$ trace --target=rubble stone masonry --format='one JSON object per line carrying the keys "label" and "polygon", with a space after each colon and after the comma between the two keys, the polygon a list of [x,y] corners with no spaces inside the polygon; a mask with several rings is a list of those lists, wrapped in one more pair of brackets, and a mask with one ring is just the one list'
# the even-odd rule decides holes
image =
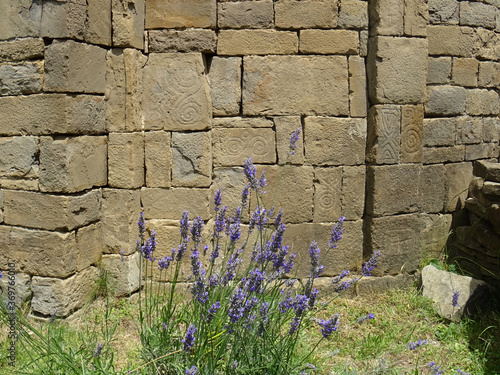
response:
{"label": "rubble stone masonry", "polygon": [[[270,186],[268,203],[286,159],[290,133],[299,127],[302,131],[298,147],[282,177],[275,204],[284,206],[286,239],[298,256],[301,277],[308,274],[307,246],[315,238],[324,250],[332,224],[345,215],[345,237],[341,246],[325,258],[325,277],[335,276],[345,269],[357,272],[374,249],[383,253],[373,275],[388,278],[384,283],[364,281],[362,290],[376,290],[378,285],[398,285],[417,269],[423,256],[428,258],[442,249],[451,225],[464,205],[475,162],[498,162],[500,119],[500,5],[499,1],[417,0],[1,0],[0,5],[0,270],[7,270],[8,259],[15,262],[23,298],[32,300],[32,314],[46,316],[56,309],[59,316],[66,316],[86,302],[100,266],[108,269],[116,282],[116,294],[125,295],[137,290],[136,220],[143,210],[150,229],[158,230],[158,254],[166,255],[178,240],[178,220],[183,210],[213,223],[213,195],[219,187],[231,214],[238,203],[243,185],[242,161],[251,156],[259,172],[265,169]],[[496,183],[484,182],[483,191],[497,188]]]}

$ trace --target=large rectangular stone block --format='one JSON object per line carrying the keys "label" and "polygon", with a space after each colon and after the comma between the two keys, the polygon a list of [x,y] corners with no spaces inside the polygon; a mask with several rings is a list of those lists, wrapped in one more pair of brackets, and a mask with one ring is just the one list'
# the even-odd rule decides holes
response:
{"label": "large rectangular stone block", "polygon": [[216,116],[231,116],[238,115],[240,110],[241,96],[241,66],[242,62],[241,58],[233,57],[222,58],[217,56],[212,59],[209,72],[207,76],[210,86],[213,114]]}
{"label": "large rectangular stone block", "polygon": [[431,24],[459,24],[459,5],[460,3],[455,0],[428,0],[429,14],[429,19]]}
{"label": "large rectangular stone block", "polygon": [[367,2],[370,15],[370,22],[371,34],[372,36],[381,35],[385,35],[398,36],[403,35],[404,29],[404,25],[405,1],[397,0],[376,0]]}
{"label": "large rectangular stone block", "polygon": [[188,27],[203,28],[213,28],[216,24],[216,0],[146,0],[146,29],[165,28],[184,28]]}
{"label": "large rectangular stone block", "polygon": [[0,64],[0,95],[4,96],[7,95],[12,95],[29,94],[41,92],[42,88],[43,63],[38,61],[36,62],[27,62],[16,64]]}
{"label": "large rectangular stone block", "polygon": [[69,38],[82,40],[84,36],[85,23],[86,19],[87,5],[86,0],[64,0],[62,1],[43,1],[42,6],[41,27],[40,36],[52,38]]}
{"label": "large rectangular stone block", "polygon": [[175,30],[168,29],[164,30],[152,30],[148,32],[149,38],[149,52],[189,52],[214,53],[217,49],[217,37],[215,31],[206,29],[195,29]]}
{"label": "large rectangular stone block", "polygon": [[71,96],[60,94],[45,94],[0,98],[0,106],[2,110],[2,116],[0,116],[0,135],[13,135],[28,134],[32,135],[55,134],[94,134],[103,133],[105,129],[104,112],[104,103],[102,97],[86,95],[76,96]]}
{"label": "large rectangular stone block", "polygon": [[359,53],[359,34],[357,31],[349,30],[328,30],[308,29],[300,32],[300,49],[299,47],[300,52],[307,54],[331,54],[354,55]]}
{"label": "large rectangular stone block", "polygon": [[137,188],[143,186],[144,182],[144,141],[142,133],[110,133],[108,144],[108,183],[110,187],[127,188]]}
{"label": "large rectangular stone block", "polygon": [[218,128],[212,130],[213,146],[213,163],[217,166],[241,166],[248,157],[252,157],[253,163],[262,163],[271,164],[276,162],[275,135],[273,129],[263,128],[258,129],[244,128],[232,128],[230,129]]}
{"label": "large rectangular stone block", "polygon": [[212,167],[212,142],[210,132],[192,132],[188,133],[174,132],[172,135],[172,185],[176,187],[209,187],[211,183]]}
{"label": "large rectangular stone block", "polygon": [[101,218],[102,230],[102,247],[104,253],[110,253],[119,254],[122,248],[126,254],[130,254],[136,251],[136,242],[139,233],[137,224],[141,210],[140,194],[140,190],[109,189],[105,188],[102,192]]}
{"label": "large rectangular stone block", "polygon": [[268,28],[272,26],[274,22],[274,15],[273,0],[265,0],[263,1],[224,2],[224,3],[218,4],[218,27],[223,28]]}
{"label": "large rectangular stone block", "polygon": [[34,0],[4,0],[0,2],[0,23],[2,26],[0,29],[0,40],[3,40],[33,36],[38,38],[40,31],[40,24],[42,13],[42,5],[40,1]]}
{"label": "large rectangular stone block", "polygon": [[456,162],[463,161],[465,157],[465,145],[458,145],[458,146],[432,147],[424,148],[423,157],[423,164],[430,164],[450,162]]}
{"label": "large rectangular stone block", "polygon": [[422,161],[423,147],[423,128],[424,110],[423,105],[407,105],[402,106],[401,117],[401,163],[417,163]]}
{"label": "large rectangular stone block", "polygon": [[426,113],[434,115],[442,115],[447,116],[464,114],[466,107],[466,99],[467,91],[465,88],[456,86],[428,86],[428,99],[426,105]]}
{"label": "large rectangular stone block", "polygon": [[243,91],[243,114],[248,115],[296,115],[300,114],[333,116],[348,115],[348,82],[347,59],[343,56],[267,56],[263,57],[253,56],[244,58]]}
{"label": "large rectangular stone block", "polygon": [[455,145],[456,131],[455,132],[457,120],[454,118],[436,118],[434,119],[424,119],[423,126],[423,142],[424,146],[451,146]]}
{"label": "large rectangular stone block", "polygon": [[424,212],[437,213],[442,212],[444,204],[445,190],[445,170],[443,164],[431,165],[423,166],[420,181],[420,186],[422,193],[422,202],[421,211]]}
{"label": "large rectangular stone block", "polygon": [[496,62],[488,61],[482,61],[479,65],[479,74],[478,81],[480,87],[493,87],[500,86],[500,63]]}
{"label": "large rectangular stone block", "polygon": [[476,57],[481,60],[500,60],[500,38],[498,33],[492,30],[481,28],[475,28],[475,35],[477,35],[477,41],[478,49],[477,47]]}
{"label": "large rectangular stone block", "polygon": [[337,0],[330,1],[318,0],[307,0],[303,1],[291,0],[280,0],[275,3],[275,24],[277,28],[290,29],[317,28],[333,28],[337,26],[338,15],[337,4]]}
{"label": "large rectangular stone block", "polygon": [[104,93],[105,87],[106,59],[106,50],[97,46],[80,43],[70,40],[62,41],[56,40],[46,48],[45,55],[45,66],[44,89],[49,91],[72,92],[99,93]]}
{"label": "large rectangular stone block", "polygon": [[44,50],[44,44],[42,39],[38,38],[26,38],[22,39],[18,39],[10,41],[0,42],[0,62],[18,61],[27,60],[31,60],[36,59],[43,58]]}
{"label": "large rectangular stone block", "polygon": [[445,208],[446,212],[450,212],[462,209],[464,206],[468,193],[469,184],[473,177],[473,170],[472,163],[469,162],[465,163],[451,163],[445,165],[445,179],[446,183],[445,188]]}
{"label": "large rectangular stone block", "polygon": [[209,219],[209,190],[196,188],[192,189],[182,188],[163,189],[157,188],[141,188],[141,202],[144,209],[145,218],[164,219],[179,220],[184,210],[188,211],[190,218],[201,216],[203,220]]}
{"label": "large rectangular stone block", "polygon": [[221,30],[218,35],[217,52],[220,55],[245,55],[296,54],[298,50],[298,37],[295,32],[270,30]]}
{"label": "large rectangular stone block", "polygon": [[376,105],[371,107],[368,114],[369,118],[368,122],[369,124],[367,135],[368,139],[367,146],[367,161],[371,163],[380,164],[394,164],[399,163],[401,151],[401,107],[394,105]]}
{"label": "large rectangular stone block", "polygon": [[466,104],[466,112],[470,115],[498,115],[500,112],[500,100],[499,96],[496,91],[492,90],[480,89],[471,89],[467,91]]}
{"label": "large rectangular stone block", "polygon": [[464,116],[455,119],[456,125],[456,129],[455,133],[456,139],[456,144],[477,144],[482,143],[483,139],[483,119],[477,117],[473,117]]}
{"label": "large rectangular stone block", "polygon": [[464,25],[468,26],[489,28],[490,29],[494,29],[496,25],[496,18],[498,9],[493,5],[491,5],[479,2],[474,2],[464,1],[460,3],[460,25]]}
{"label": "large rectangular stone block", "polygon": [[[298,116],[280,116],[273,119],[276,129],[276,136],[278,159],[278,164],[283,164],[286,162],[293,164],[304,164],[304,151],[303,134],[301,118]],[[298,129],[300,129],[299,139],[296,143],[297,148],[293,151],[290,150],[290,139],[293,132]],[[293,152],[293,154],[289,153]]]}
{"label": "large rectangular stone block", "polygon": [[140,49],[144,49],[144,31],[145,9],[145,0],[112,0],[112,28],[113,32],[112,37],[113,45],[117,47],[130,47]]}
{"label": "large rectangular stone block", "polygon": [[367,87],[365,65],[365,59],[357,56],[349,56],[349,90],[350,112],[351,117],[367,117]]}
{"label": "large rectangular stone block", "polygon": [[477,87],[478,82],[477,79],[479,66],[479,62],[474,58],[453,58],[452,77],[452,81],[455,85],[467,87]]}
{"label": "large rectangular stone block", "polygon": [[392,215],[402,213],[410,213],[419,211],[421,204],[422,197],[419,185],[421,173],[421,166],[416,164],[400,164],[398,165],[376,166],[368,166],[367,175],[366,210],[369,215],[376,216]]}
{"label": "large rectangular stone block", "polygon": [[343,216],[341,196],[342,190],[342,167],[332,167],[328,168],[314,168],[314,210],[313,221],[318,223],[327,222],[334,222]]}
{"label": "large rectangular stone block", "polygon": [[452,57],[428,57],[428,67],[427,84],[446,84],[450,83],[451,75],[451,65]]}
{"label": "large rectangular stone block", "polygon": [[450,26],[438,25],[436,26],[428,26],[427,32],[428,38],[428,51],[429,55],[442,55],[468,57],[473,57],[474,54],[477,48],[477,37],[472,28],[468,27]]}
{"label": "large rectangular stone block", "polygon": [[117,297],[124,296],[129,296],[139,288],[140,273],[139,266],[139,253],[134,254],[126,257],[119,255],[103,255],[101,262],[103,268],[107,271],[110,283],[110,292]]}
{"label": "large rectangular stone block", "polygon": [[497,158],[499,149],[498,148],[498,144],[494,143],[481,143],[483,144],[466,145],[465,148],[466,148],[465,159],[467,161],[472,161],[482,159]]}
{"label": "large rectangular stone block", "polygon": [[149,187],[171,187],[172,158],[171,141],[171,133],[162,131],[145,132],[145,156],[146,178],[146,185]]}
{"label": "large rectangular stone block", "polygon": [[404,22],[404,31],[405,35],[416,36],[426,36],[427,32],[426,28],[429,20],[428,4],[428,0],[406,0],[404,3],[405,7]]}
{"label": "large rectangular stone block", "polygon": [[78,270],[82,270],[92,265],[97,265],[101,257],[102,251],[102,230],[101,223],[100,222],[77,229],[76,233],[77,259],[77,266]]}
{"label": "large rectangular stone block", "polygon": [[213,127],[216,128],[269,128],[273,127],[273,122],[269,119],[265,117],[217,117],[213,119]]}
{"label": "large rectangular stone block", "polygon": [[177,131],[191,130],[205,130],[211,127],[211,120],[212,116],[210,94],[206,78],[202,55],[197,53],[188,54],[150,54],[148,62],[144,68],[144,81],[143,100],[144,122],[145,128],[157,130],[161,129]]}
{"label": "large rectangular stone block", "polygon": [[51,137],[42,137],[40,141],[40,190],[48,192],[76,192],[91,188],[95,186],[102,186],[107,184],[107,150],[106,137],[102,136],[82,136],[80,137],[70,137],[59,139],[55,139]]}
{"label": "large rectangular stone block", "polygon": [[87,15],[84,34],[85,39],[88,43],[111,46],[112,40],[112,23],[111,0],[87,0]]}
{"label": "large rectangular stone block", "polygon": [[[210,189],[210,212],[214,215],[214,197],[217,190],[221,188],[222,200],[222,206],[228,206],[228,212],[232,215],[237,207],[241,207],[242,191],[245,186],[246,180],[242,167],[219,167],[214,169],[213,176],[213,183]],[[243,215],[244,221],[247,221],[248,208],[243,211]]]}
{"label": "large rectangular stone block", "polygon": [[350,29],[368,29],[368,1],[348,0],[344,0],[339,4],[340,6],[338,20],[338,26],[343,29],[345,28]]}
{"label": "large rectangular stone block", "polygon": [[316,165],[358,165],[364,163],[367,131],[367,126],[366,119],[358,118],[309,117],[306,117],[304,131],[305,153],[306,161],[311,164]]}
{"label": "large rectangular stone block", "polygon": [[401,104],[422,103],[425,99],[425,95],[427,72],[427,40],[418,38],[397,38],[380,36],[372,39],[373,48],[370,48],[367,60],[367,64],[369,83],[369,91],[370,99],[375,103]]}
{"label": "large rectangular stone block", "polygon": [[38,149],[38,145],[37,138],[29,136],[19,137],[0,138],[0,176],[5,177],[23,177],[38,176],[38,167],[35,162]]}
{"label": "large rectangular stone block", "polygon": [[15,225],[50,230],[69,231],[83,226],[100,219],[100,206],[101,192],[97,190],[93,190],[85,194],[69,196],[65,195],[52,195],[35,192],[31,192],[16,190],[6,190],[4,194],[4,201],[5,223],[11,225]]}

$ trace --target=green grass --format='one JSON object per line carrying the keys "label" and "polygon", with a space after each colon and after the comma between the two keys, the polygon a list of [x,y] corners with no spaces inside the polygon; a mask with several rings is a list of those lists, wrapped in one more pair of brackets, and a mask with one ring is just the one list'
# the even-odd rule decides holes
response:
{"label": "green grass", "polygon": [[[474,375],[500,374],[500,317],[498,313],[490,312],[475,320],[467,319],[459,323],[451,323],[441,320],[433,311],[431,302],[412,289],[387,292],[383,294],[359,297],[352,299],[339,298],[319,313],[318,318],[328,318],[334,313],[341,313],[339,330],[328,339],[322,341],[308,361],[317,367],[315,374],[431,374],[426,364],[432,361],[437,363],[445,374],[454,374],[457,367]],[[105,300],[101,298],[86,306],[65,321],[57,321],[51,325],[52,334],[58,341],[58,345],[72,354],[79,363],[93,361],[92,354],[98,342],[110,342],[103,350],[113,354],[114,374],[141,366],[140,341],[136,326],[138,315],[137,303],[133,300],[122,299],[109,302],[107,310]],[[296,354],[302,356],[309,352],[322,334],[318,328],[303,333]],[[7,350],[6,329],[2,326],[2,342],[0,350],[0,374],[12,374],[12,368],[7,365]],[[22,346],[17,345],[17,370],[21,370],[34,354],[26,352]],[[408,343],[427,339],[429,343],[414,350],[408,350]],[[369,313],[375,314],[375,319],[358,324],[355,320]],[[33,323],[41,330],[47,334],[48,324]],[[114,340],[104,338],[111,332]]]}

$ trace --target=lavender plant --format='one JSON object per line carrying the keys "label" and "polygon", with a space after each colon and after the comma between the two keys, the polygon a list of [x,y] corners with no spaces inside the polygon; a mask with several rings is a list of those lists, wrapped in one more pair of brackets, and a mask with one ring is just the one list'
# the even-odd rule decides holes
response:
{"label": "lavender plant", "polygon": [[[321,263],[322,254],[316,240],[309,245],[310,273],[306,280],[296,280],[295,255],[283,241],[286,226],[283,222],[283,209],[275,214],[274,207],[265,207],[263,200],[267,183],[264,171],[259,177],[250,157],[243,165],[246,183],[242,191],[240,205],[233,212],[223,205],[223,194],[219,189],[214,196],[215,220],[210,238],[204,239],[202,234],[205,223],[199,216],[190,221],[188,212],[184,212],[180,221],[180,241],[178,247],[173,249],[170,256],[155,260],[154,253],[157,243],[155,232],[146,237],[146,223],[142,214],[138,222],[139,232],[138,251],[141,255],[141,277],[145,276],[144,296],[140,294],[140,332],[145,364],[134,371],[149,368],[155,373],[168,374],[256,374],[308,374],[315,367],[306,363],[311,353],[299,354],[297,350],[301,332],[315,325],[322,334],[320,341],[326,339],[338,329],[340,316],[336,313],[328,319],[316,319],[316,315],[322,308],[317,305],[318,293],[315,282],[325,268]],[[174,303],[181,265],[188,260],[191,268],[190,291],[193,297],[188,303],[178,305]],[[345,218],[341,217],[333,228],[326,252],[335,249],[342,237]],[[167,272],[174,273],[168,290],[153,287],[153,267],[160,269],[160,283]],[[358,278],[339,284],[350,272],[345,270],[334,281],[332,290],[341,291],[354,284]],[[380,255],[377,251],[363,267],[362,274],[369,275]],[[293,154],[300,135],[300,128],[292,133],[288,155]],[[255,209],[247,216],[251,191],[255,200]],[[243,227],[244,218],[249,225]]]}

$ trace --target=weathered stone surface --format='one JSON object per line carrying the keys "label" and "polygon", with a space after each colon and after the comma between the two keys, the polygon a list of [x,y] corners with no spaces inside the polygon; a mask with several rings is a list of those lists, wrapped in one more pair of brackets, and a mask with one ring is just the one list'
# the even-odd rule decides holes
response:
{"label": "weathered stone surface", "polygon": [[274,12],[272,0],[266,0],[262,1],[227,2],[218,4],[218,26],[221,28],[267,28],[272,26],[274,21]]}
{"label": "weathered stone surface", "polygon": [[83,136],[79,137],[70,137],[59,139],[55,139],[51,137],[42,137],[40,141],[40,187],[41,191],[52,192],[76,192],[88,189],[94,186],[104,186],[107,182],[107,152],[106,137],[102,136],[95,137],[89,136]]}
{"label": "weathered stone surface", "polygon": [[467,90],[466,109],[467,113],[471,115],[498,115],[500,111],[500,101],[499,96],[494,90],[478,89]]}
{"label": "weathered stone surface", "polygon": [[499,149],[498,148],[498,144],[494,143],[481,143],[483,144],[466,145],[466,149],[465,160],[472,161],[480,159],[493,158],[497,158]]}
{"label": "weathered stone surface", "polygon": [[150,54],[148,62],[144,69],[144,88],[143,95],[144,125],[146,129],[161,129],[177,131],[190,130],[204,130],[210,128],[212,116],[210,94],[204,71],[202,55],[197,53],[188,54]]}
{"label": "weathered stone surface", "polygon": [[437,259],[442,256],[443,252],[446,247],[452,226],[453,214],[423,214],[421,217],[426,227],[421,231],[422,244],[422,248],[424,259]]}
{"label": "weathered stone surface", "polygon": [[104,253],[111,253],[118,254],[123,249],[126,255],[133,253],[136,249],[136,242],[139,233],[137,223],[141,209],[140,194],[139,190],[107,189],[103,189],[102,196],[101,214],[102,234],[102,245]]}
{"label": "weathered stone surface", "polygon": [[340,9],[338,19],[338,26],[343,29],[345,28],[350,29],[352,28],[357,29],[368,29],[368,2],[355,0],[347,0],[340,3]]}
{"label": "weathered stone surface", "polygon": [[243,114],[248,115],[295,115],[299,114],[336,116],[348,114],[348,74],[346,57],[340,56],[273,56],[261,57],[244,57],[243,92]]}
{"label": "weathered stone surface", "polygon": [[456,118],[456,131],[454,132],[456,137],[456,144],[480,144],[483,140],[483,122],[481,118],[464,116],[462,117]]}
{"label": "weathered stone surface", "polygon": [[145,132],[145,155],[146,177],[146,185],[149,187],[171,187],[171,182],[172,154],[171,147],[171,133],[162,131]]}
{"label": "weathered stone surface", "polygon": [[[0,280],[0,287],[2,302],[8,303],[6,302],[12,301],[9,297],[8,290],[15,290],[14,298],[15,306],[19,308],[20,307],[31,299],[31,279],[30,275],[16,272],[13,276],[14,278],[14,285],[8,284],[11,280],[8,276],[7,272],[4,271],[3,276]],[[7,262],[6,264],[2,267],[7,267]],[[12,294],[10,297],[12,298]]]}
{"label": "weathered stone surface", "polygon": [[468,162],[469,163],[454,163],[445,165],[445,179],[446,183],[445,192],[445,208],[446,212],[451,212],[463,208],[465,200],[467,197],[469,183],[473,177],[472,170],[472,163]]}
{"label": "weathered stone surface", "polygon": [[370,27],[372,36],[381,35],[388,35],[399,36],[403,34],[404,30],[404,8],[405,2],[397,0],[377,0],[373,1],[369,1],[368,4],[371,24]]}
{"label": "weathered stone surface", "polygon": [[44,89],[51,91],[98,93],[104,93],[105,87],[106,59],[106,50],[96,46],[80,43],[70,40],[62,41],[56,40],[46,48],[45,55],[45,64]]}
{"label": "weathered stone surface", "polygon": [[483,133],[482,138],[484,142],[491,142],[495,143],[499,141],[500,122],[500,118],[490,117],[481,117]]}
{"label": "weathered stone surface", "polygon": [[443,23],[448,24],[458,24],[459,20],[459,5],[460,3],[455,0],[428,0],[429,15],[429,19],[431,24],[439,24]]}
{"label": "weathered stone surface", "polygon": [[[214,168],[214,176],[210,191],[210,211],[213,215],[213,210],[215,206],[213,198],[217,190],[221,188],[222,200],[222,206],[227,206],[229,214],[233,214],[235,209],[240,206],[242,198],[241,194],[246,182],[243,168],[239,167],[221,167],[219,168]],[[244,221],[246,218],[247,208],[243,213]]]}
{"label": "weathered stone surface", "polygon": [[165,189],[155,188],[141,188],[141,202],[144,209],[145,218],[166,219],[179,220],[184,210],[189,212],[190,217],[200,216],[206,221],[209,217],[209,190],[196,188],[192,189],[180,188]]}
{"label": "weathered stone surface", "polygon": [[427,84],[446,84],[450,82],[451,74],[451,57],[428,57],[428,67]]}
{"label": "weathered stone surface", "polygon": [[145,8],[145,0],[112,0],[112,13],[113,45],[119,47],[129,47],[143,49],[144,47],[144,30]]}
{"label": "weathered stone surface", "polygon": [[40,1],[32,0],[5,0],[0,3],[0,23],[2,26],[0,32],[0,40],[2,40],[33,36],[39,36],[40,28],[40,23],[42,12],[42,5]]}
{"label": "weathered stone surface", "polygon": [[[278,164],[283,164],[287,161],[292,164],[304,164],[304,149],[301,118],[298,116],[280,116],[273,119],[276,129],[276,136],[278,159]],[[296,149],[292,151],[290,149],[290,139],[293,132],[298,129],[300,129],[299,139],[296,143]]]}
{"label": "weathered stone surface", "polygon": [[421,166],[414,164],[401,164],[399,165],[375,166],[368,167],[367,172],[367,189],[366,210],[369,215],[378,216],[417,212],[421,205],[422,196],[419,186],[421,171]]}
{"label": "weathered stone surface", "polygon": [[436,148],[432,147],[424,148],[423,155],[423,164],[431,164],[447,162],[454,162],[463,161],[465,157],[465,145],[461,145],[457,146],[441,147]]}
{"label": "weathered stone surface", "polygon": [[216,23],[216,0],[146,0],[146,29],[165,28],[174,28],[191,27],[206,28],[215,27]]}
{"label": "weathered stone surface", "polygon": [[422,244],[424,240],[421,234],[425,228],[425,224],[420,215],[416,214],[411,214],[407,215],[402,215],[373,218],[368,217],[365,235],[367,236],[365,253],[370,254],[376,250],[383,249],[383,256],[379,258],[377,265],[372,272],[372,276],[382,276],[388,274],[393,275],[403,273],[412,272],[416,270],[420,264],[422,255]]}
{"label": "weathered stone surface", "polygon": [[218,128],[212,130],[213,146],[213,163],[217,166],[241,166],[246,158],[251,157],[254,163],[275,163],[276,159],[275,140],[274,130],[265,128],[258,129],[242,128],[234,128],[228,129]]}
{"label": "weathered stone surface", "polygon": [[482,60],[500,60],[500,37],[496,32],[482,28],[476,28],[477,42],[478,47],[476,57]]}
{"label": "weathered stone surface", "polygon": [[474,176],[481,177],[485,180],[495,182],[500,182],[500,164],[488,161],[483,160],[479,160],[474,162],[473,168],[473,172]]}
{"label": "weathered stone surface", "polygon": [[44,44],[42,39],[34,38],[27,38],[23,39],[18,39],[10,41],[0,42],[0,62],[7,62],[27,60],[43,58],[44,50]]}
{"label": "weathered stone surface", "polygon": [[427,30],[428,50],[429,55],[442,55],[468,57],[472,57],[476,51],[477,37],[475,34],[473,29],[469,27],[449,26],[440,26],[429,26]]}
{"label": "weathered stone surface", "polygon": [[500,86],[500,63],[488,61],[482,61],[479,65],[479,86],[484,87],[495,87]]}
{"label": "weathered stone surface", "polygon": [[139,289],[139,253],[135,253],[130,256],[110,255],[103,255],[101,262],[102,266],[108,273],[110,283],[111,293],[117,297],[130,295],[130,294]]}
{"label": "weathered stone surface", "polygon": [[[436,269],[433,265],[428,265],[422,269],[422,277],[423,295],[434,301],[434,308],[441,317],[458,322],[464,314],[473,309],[477,308],[476,304],[484,304],[489,295],[488,285],[483,281],[474,279],[468,276],[463,276],[449,272]],[[459,293],[457,306],[453,306],[452,301],[455,292]]]}
{"label": "weathered stone surface", "polygon": [[[367,128],[366,119],[356,118],[351,119],[326,117],[306,117],[304,131],[305,153],[307,162],[314,165],[356,165],[363,164],[365,157],[365,152]],[[329,153],[324,151],[329,149]]]}
{"label": "weathered stone surface", "polygon": [[362,31],[360,31],[360,51],[359,55],[362,57],[363,57],[367,56],[368,50],[368,39],[369,37],[367,29]]}
{"label": "weathered stone surface", "polygon": [[101,217],[99,211],[101,192],[94,190],[85,194],[73,196],[51,195],[34,192],[6,190],[4,194],[4,202],[5,224],[14,225],[51,230],[58,230],[69,231],[96,221]]}
{"label": "weathered stone surface", "polygon": [[474,2],[464,1],[460,3],[460,25],[464,25],[476,27],[482,27],[494,29],[496,25],[496,20],[495,18],[497,10],[495,6],[490,5],[479,2]]}
{"label": "weathered stone surface", "polygon": [[367,95],[365,63],[365,59],[357,56],[349,56],[349,89],[350,111],[351,117],[367,117]]}
{"label": "weathered stone surface", "polygon": [[424,119],[423,124],[423,142],[424,146],[452,146],[455,144],[456,132],[456,124],[457,122],[455,118],[436,118],[434,119]]}
{"label": "weathered stone surface", "polygon": [[112,41],[112,13],[111,0],[87,0],[87,16],[85,25],[84,36],[85,40],[90,43],[110,46]]}
{"label": "weathered stone surface", "polygon": [[39,186],[38,179],[32,179],[4,178],[0,178],[0,187],[2,188],[16,190],[39,191]]}
{"label": "weathered stone surface", "polygon": [[375,105],[370,108],[369,113],[369,125],[367,135],[368,139],[367,146],[367,161],[371,163],[382,164],[392,164],[399,163],[401,151],[401,107],[394,105]]}
{"label": "weathered stone surface", "polygon": [[209,132],[194,132],[186,133],[174,132],[172,135],[172,185],[176,187],[209,187],[211,183],[212,163],[211,137]]}
{"label": "weathered stone surface", "polygon": [[0,138],[0,176],[5,177],[36,177],[38,174],[38,168],[36,164],[36,154],[38,151],[37,139],[34,137],[28,136],[26,137],[18,137]]}
{"label": "weathered stone surface", "polygon": [[426,39],[412,38],[373,37],[373,47],[369,51],[367,63],[368,67],[369,89],[370,99],[375,103],[407,104],[414,103],[419,103],[424,102],[427,71],[427,43]]}
{"label": "weathered stone surface", "polygon": [[402,106],[401,115],[401,163],[417,163],[422,161],[423,147],[423,126],[424,112],[423,105],[407,105]]}
{"label": "weathered stone surface", "polygon": [[343,167],[341,201],[342,203],[342,214],[345,216],[347,220],[356,220],[363,217],[365,203],[364,199],[358,199],[365,196],[365,182],[366,170],[365,166],[345,166]]}
{"label": "weathered stone surface", "polygon": [[[267,179],[267,188],[268,194],[264,195],[263,202],[265,207],[269,208],[273,205],[276,207],[275,212],[282,207],[284,212],[282,220],[286,223],[301,223],[313,220],[313,199],[314,189],[313,184],[314,172],[312,167],[306,166],[287,166],[285,172],[281,175],[281,179],[278,186],[278,181],[281,171],[281,167],[277,166],[257,166],[257,173],[258,177],[265,168],[265,176]],[[250,209],[253,210],[256,206],[256,201],[252,200]],[[277,189],[274,201],[273,198],[275,189]]]}
{"label": "weathered stone surface", "polygon": [[32,280],[32,287],[33,297],[31,302],[31,306],[34,312],[47,316],[51,316],[55,310],[56,312],[55,316],[62,317],[68,316],[73,311],[81,307],[89,298],[94,290],[95,282],[99,274],[97,267],[90,267],[64,280],[53,278],[47,278],[34,276]]}
{"label": "weathered stone surface", "polygon": [[343,215],[341,203],[342,181],[342,167],[335,167],[331,168],[315,168],[314,173],[314,209],[313,222],[332,222],[337,220]]}
{"label": "weathered stone surface", "polygon": [[428,89],[428,100],[426,104],[426,113],[434,115],[443,115],[447,116],[452,115],[459,115],[465,113],[467,91],[465,88],[456,86],[430,86]]}
{"label": "weathered stone surface", "polygon": [[424,166],[423,165],[420,177],[420,188],[422,197],[421,206],[421,212],[437,213],[441,212],[443,208],[445,196],[445,183],[444,176],[445,170],[443,164],[437,164]]}
{"label": "weathered stone surface", "polygon": [[217,53],[220,55],[257,55],[280,54],[296,54],[298,50],[298,38],[296,32],[271,30],[221,30],[218,35]]}
{"label": "weathered stone surface", "polygon": [[127,188],[137,188],[143,186],[144,182],[144,143],[143,134],[139,133],[110,133],[108,143],[108,184],[110,187]]}
{"label": "weathered stone surface", "polygon": [[70,38],[82,40],[84,36],[85,21],[86,19],[87,4],[86,0],[64,0],[62,1],[44,1],[42,4],[42,11],[40,36],[52,38]]}
{"label": "weathered stone surface", "polygon": [[395,276],[389,275],[378,277],[364,277],[360,279],[356,285],[356,295],[371,296],[377,294],[381,294],[385,293],[390,290],[410,289],[414,284],[416,280],[415,275],[404,274],[394,275]]}
{"label": "weathered stone surface", "polygon": [[213,114],[216,116],[234,116],[239,114],[241,98],[241,58],[233,57],[222,58],[220,57],[213,57],[207,77],[210,87]]}
{"label": "weathered stone surface", "polygon": [[334,224],[290,224],[286,226],[283,245],[290,245],[289,253],[295,253],[297,256],[295,264],[299,265],[297,271],[297,277],[304,278],[310,276],[310,259],[308,249],[311,242],[316,239],[322,255],[321,261],[325,268],[321,276],[330,276],[337,275],[344,270],[354,270],[361,267],[363,255],[362,251],[363,245],[362,246],[363,237],[362,232],[363,220],[349,221],[344,222],[344,232],[343,237],[338,246],[335,250],[329,251],[325,257],[328,247],[327,243],[331,238],[331,232]]}
{"label": "weathered stone surface", "polygon": [[412,36],[427,36],[427,27],[429,16],[428,4],[427,0],[406,0],[404,3],[404,34]]}
{"label": "weathered stone surface", "polygon": [[77,257],[77,269],[80,270],[85,269],[92,265],[97,265],[101,257],[102,251],[102,236],[101,223],[100,222],[77,229],[76,233]]}
{"label": "weathered stone surface", "polygon": [[20,64],[0,64],[0,95],[15,95],[35,93],[40,92],[42,88],[43,62],[25,62]]}
{"label": "weathered stone surface", "polygon": [[328,30],[308,29],[300,32],[300,46],[299,51],[308,54],[339,54],[343,55],[358,54],[359,50],[359,36],[358,32],[349,30]]}
{"label": "weathered stone surface", "polygon": [[332,28],[337,26],[337,21],[338,17],[337,10],[337,0],[332,1],[314,0],[296,1],[298,0],[280,0],[275,3],[275,24],[277,28],[291,29],[314,28]]}
{"label": "weathered stone surface", "polygon": [[468,87],[472,87],[477,86],[477,78],[478,74],[479,64],[478,60],[471,58],[456,58],[453,60],[452,77],[452,81],[455,85]]}
{"label": "weathered stone surface", "polygon": [[123,51],[125,68],[125,90],[126,94],[125,99],[125,118],[126,130],[131,131],[143,130],[143,106],[142,102],[143,80],[143,68],[148,58],[136,49],[126,49]]}
{"label": "weathered stone surface", "polygon": [[213,118],[213,127],[218,128],[269,128],[273,127],[273,123],[271,120],[264,117],[230,117],[226,118]]}
{"label": "weathered stone surface", "polygon": [[166,29],[168,30],[152,30],[148,32],[149,36],[149,50],[152,52],[190,52],[213,53],[217,50],[217,36],[213,30],[201,29],[171,30]]}

